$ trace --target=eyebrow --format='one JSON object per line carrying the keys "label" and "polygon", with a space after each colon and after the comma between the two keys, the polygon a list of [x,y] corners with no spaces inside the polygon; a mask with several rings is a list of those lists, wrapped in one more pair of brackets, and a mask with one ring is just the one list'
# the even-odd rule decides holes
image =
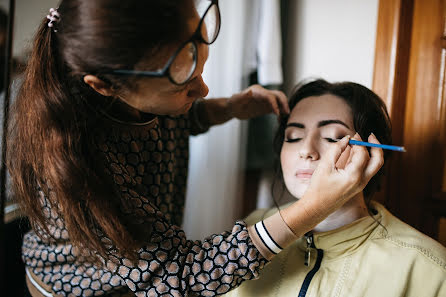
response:
{"label": "eyebrow", "polygon": [[[346,128],[351,129],[347,124],[339,120],[323,120],[325,121],[320,121],[317,126],[318,128],[329,125],[334,124],[339,124],[346,127]],[[294,127],[304,129],[305,127],[305,125],[301,123],[292,122],[287,124],[286,128],[290,127]]]}

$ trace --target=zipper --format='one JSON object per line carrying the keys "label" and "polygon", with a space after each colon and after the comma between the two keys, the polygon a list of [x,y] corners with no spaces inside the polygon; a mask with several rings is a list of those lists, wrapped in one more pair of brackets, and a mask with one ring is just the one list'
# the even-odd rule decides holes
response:
{"label": "zipper", "polygon": [[311,249],[312,249],[314,245],[313,240],[313,236],[311,232],[305,234],[305,238],[307,243],[307,246],[305,254],[304,265],[306,266],[310,266],[311,256]]}
{"label": "zipper", "polygon": [[321,249],[317,249],[314,244],[312,231],[309,232],[305,234],[305,238],[307,243],[307,247],[306,249],[304,262],[305,266],[310,266],[311,258],[311,250],[315,248],[317,252],[317,256],[315,265],[311,271],[307,274],[302,285],[301,289],[300,289],[298,297],[302,297],[306,296],[306,294],[312,279],[317,271],[320,269],[321,262],[323,257],[323,250]]}

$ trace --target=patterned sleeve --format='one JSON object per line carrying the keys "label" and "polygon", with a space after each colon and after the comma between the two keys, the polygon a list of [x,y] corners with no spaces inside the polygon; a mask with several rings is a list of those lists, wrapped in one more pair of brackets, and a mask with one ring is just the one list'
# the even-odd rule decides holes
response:
{"label": "patterned sleeve", "polygon": [[[132,262],[115,251],[103,267],[84,262],[80,264],[77,260],[80,253],[78,248],[63,242],[69,239],[64,224],[56,210],[48,205],[44,205],[44,213],[50,220],[50,235],[61,239],[60,243],[49,244],[32,232],[25,237],[23,249],[25,262],[42,281],[51,285],[53,291],[58,295],[93,296],[112,293],[113,296],[120,296],[130,289],[137,296],[215,296],[223,294],[236,287],[246,280],[257,278],[260,271],[272,256],[290,243],[295,237],[282,231],[287,229],[278,213],[248,228],[243,221],[237,221],[231,231],[211,236],[202,241],[187,240],[184,233],[179,227],[172,225],[162,212],[144,197],[139,196],[140,202],[137,208],[133,205],[133,214],[129,213],[129,218],[135,220],[144,234],[149,234],[146,239],[147,243],[137,252],[137,262]],[[98,231],[108,249],[113,250],[110,240]],[[144,221],[140,221],[142,210],[145,214]]]}
{"label": "patterned sleeve", "polygon": [[184,232],[178,226],[170,224],[164,213],[151,202],[139,196],[141,202],[136,213],[143,210],[146,214],[137,216],[145,220],[144,225],[150,228],[147,242],[150,242],[138,251],[138,262],[133,265],[129,259],[124,259],[118,254],[106,263],[107,269],[121,277],[129,288],[138,296],[187,296],[191,293],[195,293],[201,296],[215,296],[223,294],[236,287],[246,280],[257,278],[260,271],[272,256],[292,242],[296,237],[282,219],[279,212],[256,224],[249,227],[242,221],[237,221],[231,231],[211,236],[202,241],[195,241],[187,240]]}
{"label": "patterned sleeve", "polygon": [[210,126],[209,121],[205,119],[203,119],[201,115],[203,114],[202,110],[205,99],[201,98],[198,98],[193,104],[189,112],[190,131],[191,135],[195,135],[207,132],[209,130]]}
{"label": "patterned sleeve", "polygon": [[[179,227],[169,224],[162,212],[149,203],[140,205],[154,220],[148,224],[142,223],[139,227],[146,226],[151,231],[147,243],[137,253],[137,261],[133,262],[115,251],[102,267],[86,262],[78,262],[78,257],[82,254],[78,248],[62,241],[48,245],[45,239],[33,232],[25,236],[23,248],[25,263],[45,283],[49,284],[56,296],[93,296],[107,294],[120,296],[130,289],[136,296],[213,296],[221,295],[238,286],[245,280],[257,278],[260,271],[268,261],[257,248],[250,236],[251,232],[243,221],[237,221],[231,231],[211,236],[202,241],[187,240],[184,233]],[[50,235],[68,240],[68,235],[62,221],[54,208],[46,207],[51,218]],[[110,240],[98,231],[108,249],[113,250]]]}
{"label": "patterned sleeve", "polygon": [[213,296],[220,295],[236,287],[244,280],[256,278],[267,261],[252,242],[246,224],[241,221],[237,222],[231,231],[209,237],[202,241],[191,241],[186,239],[184,232],[174,225],[170,225],[164,218],[164,214],[148,203],[143,207],[151,217],[157,219],[152,223],[154,227],[150,236],[150,243],[145,246],[138,251],[138,262],[133,264],[130,260],[122,258],[119,254],[115,254],[106,264],[107,269],[120,276],[129,288],[138,296],[185,296],[193,292],[200,296]]}

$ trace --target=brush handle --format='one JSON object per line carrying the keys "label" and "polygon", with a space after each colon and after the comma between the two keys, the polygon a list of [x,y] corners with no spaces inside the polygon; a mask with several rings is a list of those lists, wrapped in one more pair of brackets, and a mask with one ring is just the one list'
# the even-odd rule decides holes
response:
{"label": "brush handle", "polygon": [[405,148],[400,146],[389,145],[381,144],[377,144],[366,142],[354,140],[349,140],[349,144],[353,145],[357,145],[371,147],[376,147],[384,149],[402,152],[406,152]]}

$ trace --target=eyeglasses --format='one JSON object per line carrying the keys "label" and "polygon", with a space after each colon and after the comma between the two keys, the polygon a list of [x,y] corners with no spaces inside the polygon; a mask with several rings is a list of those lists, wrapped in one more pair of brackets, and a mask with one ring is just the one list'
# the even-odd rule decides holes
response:
{"label": "eyeglasses", "polygon": [[[167,76],[171,82],[177,85],[182,85],[188,82],[192,76],[196,68],[197,64],[198,52],[197,41],[202,42],[208,45],[212,44],[217,38],[220,30],[221,22],[221,17],[218,2],[218,0],[210,0],[206,1],[201,1],[197,6],[198,15],[203,15],[194,34],[176,50],[176,52],[171,56],[166,64],[161,70],[155,71],[125,70],[113,70],[109,73],[120,75],[129,75],[147,77],[163,77]],[[211,1],[210,5],[203,5],[209,1]]]}

